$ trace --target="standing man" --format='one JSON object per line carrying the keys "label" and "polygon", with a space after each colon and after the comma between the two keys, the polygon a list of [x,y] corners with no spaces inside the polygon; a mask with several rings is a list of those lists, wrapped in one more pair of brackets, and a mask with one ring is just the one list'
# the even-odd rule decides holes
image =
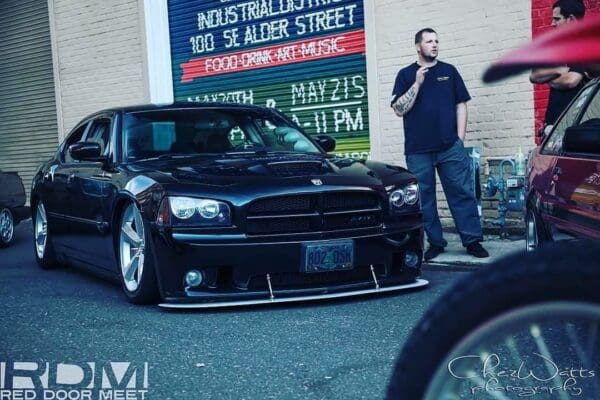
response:
{"label": "standing man", "polygon": [[463,245],[469,254],[481,258],[488,257],[488,253],[479,242],[483,240],[476,199],[471,187],[470,164],[463,145],[466,133],[467,117],[467,102],[470,96],[460,75],[454,66],[437,60],[439,43],[437,34],[432,28],[425,28],[415,34],[415,46],[419,58],[416,62],[400,70],[396,78],[391,105],[396,115],[403,117],[405,137],[405,152],[408,169],[416,175],[420,188],[425,228],[430,248],[424,254],[425,260],[431,260],[443,252],[447,243],[444,239],[436,201],[436,184],[435,171],[439,174],[446,197]]}
{"label": "standing man", "polygon": [[[550,92],[544,121],[546,126],[555,124],[558,117],[585,84],[583,68],[568,66],[563,67],[534,69],[530,75],[530,79],[531,83],[542,84],[548,83],[550,86]],[[552,27],[556,28],[583,19],[586,10],[582,0],[557,0],[552,7],[553,14],[552,21]]]}

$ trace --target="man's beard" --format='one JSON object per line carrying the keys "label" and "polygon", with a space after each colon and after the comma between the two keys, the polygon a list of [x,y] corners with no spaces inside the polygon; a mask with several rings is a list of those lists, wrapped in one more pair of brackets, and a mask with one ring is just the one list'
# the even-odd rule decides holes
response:
{"label": "man's beard", "polygon": [[422,58],[427,62],[434,62],[437,57],[437,55],[428,55],[422,54]]}

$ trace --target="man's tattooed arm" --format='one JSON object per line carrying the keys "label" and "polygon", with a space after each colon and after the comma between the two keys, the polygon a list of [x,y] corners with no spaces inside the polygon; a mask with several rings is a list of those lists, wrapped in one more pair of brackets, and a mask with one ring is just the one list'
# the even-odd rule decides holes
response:
{"label": "man's tattooed arm", "polygon": [[398,100],[394,103],[392,107],[395,113],[400,117],[401,117],[411,110],[414,104],[418,94],[421,85],[424,81],[425,75],[428,71],[428,67],[422,66],[417,70],[415,78],[415,83],[410,87],[408,91],[398,98]]}
{"label": "man's tattooed arm", "polygon": [[395,112],[398,116],[402,116],[412,109],[418,93],[420,86],[415,83],[410,87],[408,91],[404,94],[394,103],[393,108]]}

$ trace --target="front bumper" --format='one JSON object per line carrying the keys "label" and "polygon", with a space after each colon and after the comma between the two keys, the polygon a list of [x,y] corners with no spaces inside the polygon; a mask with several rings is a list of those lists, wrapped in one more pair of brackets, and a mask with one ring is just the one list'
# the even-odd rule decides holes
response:
{"label": "front bumper", "polygon": [[413,283],[409,283],[401,285],[397,285],[388,287],[382,287],[376,286],[370,289],[345,291],[339,292],[325,292],[321,294],[287,297],[272,297],[260,299],[231,301],[220,301],[201,303],[183,303],[179,302],[167,303],[160,303],[159,307],[174,309],[194,309],[217,308],[257,305],[285,303],[292,302],[299,302],[320,300],[349,297],[360,296],[372,294],[421,288],[428,285],[429,281],[421,279],[416,279]]}
{"label": "front bumper", "polygon": [[[153,247],[159,287],[164,301],[160,306],[175,308],[203,308],[288,302],[352,296],[414,288],[425,286],[428,282],[419,279],[422,256],[423,231],[420,221],[409,226],[358,232],[350,232],[321,235],[289,236],[253,238],[240,235],[216,236],[160,231],[155,231],[152,236]],[[346,271],[332,271],[316,273],[301,273],[302,243],[319,242],[342,239],[352,240],[354,249],[354,268]],[[185,274],[192,269],[201,271],[204,279],[202,285],[196,288],[186,287]],[[405,254],[410,251],[418,256],[418,265],[408,267],[405,263]]]}

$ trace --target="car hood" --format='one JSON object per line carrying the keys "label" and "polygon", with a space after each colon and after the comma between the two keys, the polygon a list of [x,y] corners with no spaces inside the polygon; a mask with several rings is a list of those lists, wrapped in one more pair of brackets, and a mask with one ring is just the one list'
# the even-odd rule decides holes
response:
{"label": "car hood", "polygon": [[315,180],[314,185],[346,185],[375,186],[405,183],[416,179],[406,169],[378,162],[309,154],[280,154],[245,154],[215,157],[186,157],[140,162],[129,166],[130,171],[149,176],[156,181],[163,184],[226,186],[264,184],[279,182],[292,182],[296,180],[308,181]]}

